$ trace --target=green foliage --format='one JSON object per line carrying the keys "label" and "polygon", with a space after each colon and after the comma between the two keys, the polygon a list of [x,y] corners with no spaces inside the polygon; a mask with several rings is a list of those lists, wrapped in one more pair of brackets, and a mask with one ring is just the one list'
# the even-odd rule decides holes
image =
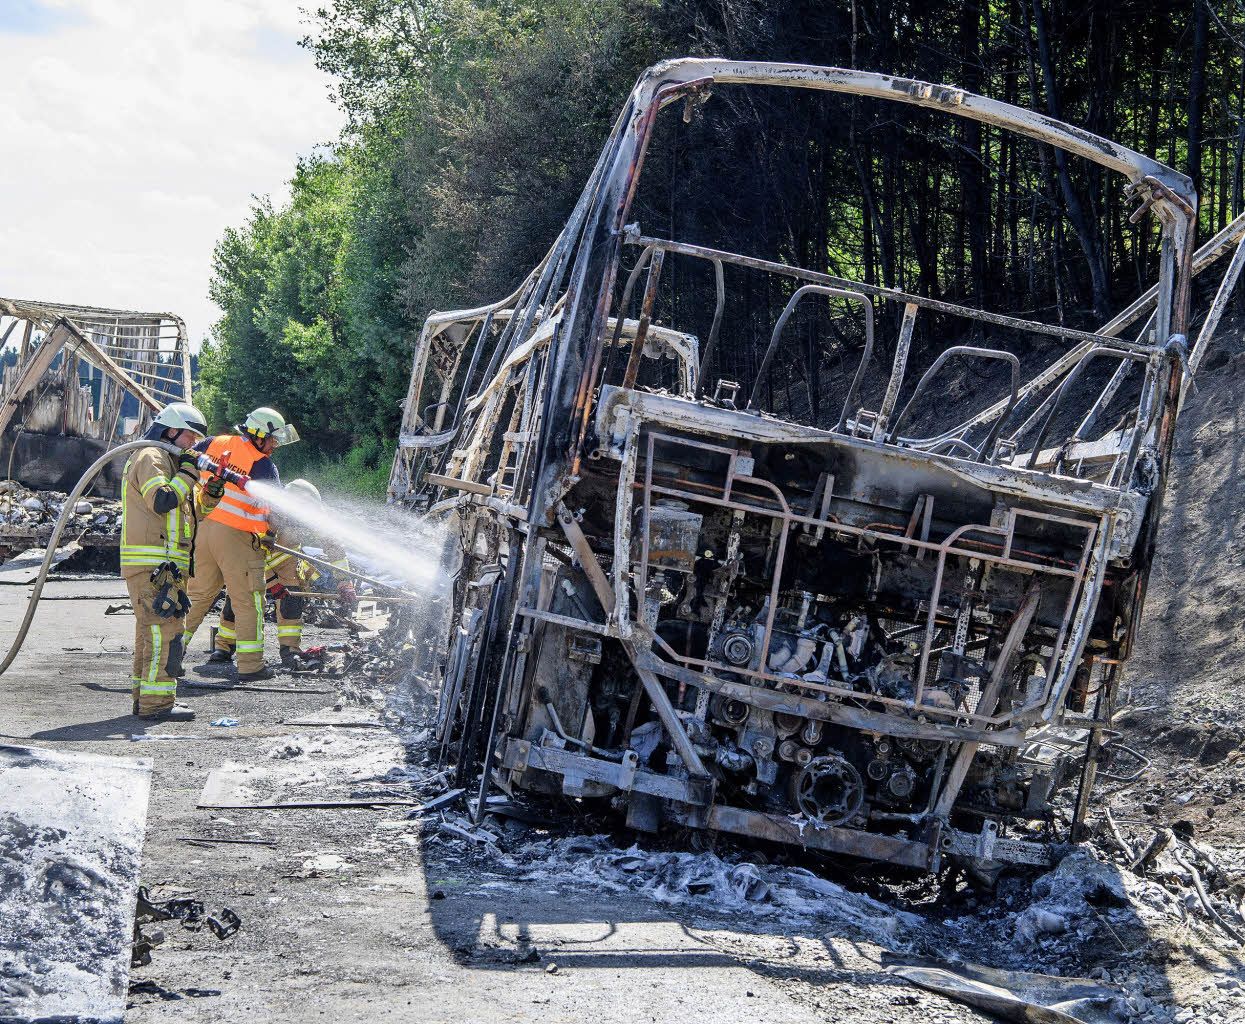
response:
{"label": "green foliage", "polygon": [[296,445],[278,450],[276,458],[282,480],[287,481],[300,477],[309,480],[325,493],[345,494],[367,499],[384,500],[391,466],[396,446],[392,441],[381,441],[374,438],[364,438],[340,455],[330,455],[305,445]]}
{"label": "green foliage", "polygon": [[[1220,0],[1157,12],[1132,0],[967,3],[963,0],[783,0],[336,0],[312,11],[312,32],[303,42],[332,80],[348,126],[333,148],[297,164],[287,205],[257,200],[246,223],[225,231],[215,250],[211,296],[222,312],[202,353],[199,401],[217,428],[227,426],[261,403],[284,411],[306,439],[303,456],[366,487],[385,459],[372,446],[394,440],[409,377],[413,341],[426,314],[504,297],[541,258],[562,226],[637,73],[661,58],[690,54],[852,66],[965,87],[1062,117],[1187,170],[1200,182],[1202,237],[1245,207],[1245,75],[1241,75],[1242,16]],[[661,233],[981,306],[1033,312],[1043,318],[1088,324],[1152,281],[1158,254],[1152,224],[1130,229],[1120,181],[1096,168],[1076,168],[1065,181],[1046,152],[993,128],[867,100],[774,89],[764,96],[724,86],[690,125],[667,113],[650,147],[632,215]],[[747,382],[786,295],[731,285],[718,371]],[[809,340],[800,373],[822,372],[814,341],[832,330],[811,305],[796,324]],[[679,306],[678,325],[705,335],[708,307]],[[946,329],[931,316],[922,318],[916,346],[945,342]],[[882,351],[898,326],[884,323]]]}
{"label": "green foliage", "polygon": [[346,472],[359,476],[372,462],[357,455],[371,441],[394,438],[408,379],[413,338],[426,313],[508,290],[544,252],[572,205],[616,112],[617,97],[662,50],[646,26],[656,0],[557,0],[545,6],[501,0],[341,0],[315,12],[317,33],[303,42],[337,82],[337,95],[349,118],[348,130],[333,150],[298,163],[286,207],[258,199],[245,225],[225,231],[215,250],[210,295],[223,311],[202,354],[201,404],[216,429],[226,428],[258,405],[272,405],[295,423],[309,448],[357,460]]}

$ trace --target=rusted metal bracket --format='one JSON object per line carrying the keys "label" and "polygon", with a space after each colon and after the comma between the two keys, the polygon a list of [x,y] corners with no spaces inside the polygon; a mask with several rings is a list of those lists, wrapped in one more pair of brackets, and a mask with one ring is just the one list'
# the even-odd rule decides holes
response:
{"label": "rusted metal bracket", "polygon": [[706,806],[713,800],[713,789],[706,778],[681,779],[675,776],[658,774],[640,769],[633,750],[621,763],[584,755],[556,747],[541,746],[526,740],[512,739],[506,744],[502,759],[503,768],[522,772],[528,768],[541,769],[557,774],[614,786],[624,792],[638,792],[699,807]]}
{"label": "rusted metal bracket", "polygon": [[[993,713],[1014,660],[1038,606],[1041,595],[1040,589],[1034,587],[1029,589],[1013,621],[997,657],[988,683],[978,700],[978,709],[988,714]],[[967,742],[962,745],[949,772],[934,810],[934,816],[941,818],[948,817],[979,746],[977,742]]]}
{"label": "rusted metal bracket", "polygon": [[[622,639],[622,644],[679,756],[690,773],[696,776],[708,776],[708,772],[681,723],[662,685],[652,671],[642,666],[634,642]],[[614,608],[614,593],[580,526],[564,503],[560,501],[556,505],[557,520],[580,562],[602,606],[608,612]]]}

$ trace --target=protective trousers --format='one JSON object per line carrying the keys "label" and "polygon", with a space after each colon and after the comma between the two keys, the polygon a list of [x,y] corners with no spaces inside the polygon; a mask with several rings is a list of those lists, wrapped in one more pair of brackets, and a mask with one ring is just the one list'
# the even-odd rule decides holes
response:
{"label": "protective trousers", "polygon": [[[289,592],[276,600],[278,641],[280,646],[297,652],[301,650],[302,618],[306,600]],[[302,591],[307,585],[298,571],[298,560],[292,555],[268,569],[268,586],[279,583],[289,591]]]}
{"label": "protective trousers", "polygon": [[191,609],[186,621],[186,644],[202,622],[224,583],[232,613],[228,628],[223,617],[216,643],[217,650],[237,651],[237,668],[240,673],[257,672],[263,667],[263,604],[265,569],[265,553],[256,536],[208,518],[200,525],[196,544],[195,573],[190,581],[189,594]]}
{"label": "protective trousers", "polygon": [[180,665],[185,620],[181,618],[161,618],[154,613],[153,606],[156,590],[147,571],[125,579],[134,612],[136,624],[132,677],[132,693],[135,713],[142,715],[154,714],[175,705],[176,681],[170,671],[170,659],[174,665]]}

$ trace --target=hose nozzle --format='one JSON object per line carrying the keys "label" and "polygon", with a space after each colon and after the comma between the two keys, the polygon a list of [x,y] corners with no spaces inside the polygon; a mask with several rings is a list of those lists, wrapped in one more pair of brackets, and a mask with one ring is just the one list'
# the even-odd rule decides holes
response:
{"label": "hose nozzle", "polygon": [[201,472],[207,473],[210,477],[222,479],[244,490],[250,482],[250,477],[229,467],[230,451],[224,451],[221,456],[219,464],[203,453],[198,457],[197,464]]}

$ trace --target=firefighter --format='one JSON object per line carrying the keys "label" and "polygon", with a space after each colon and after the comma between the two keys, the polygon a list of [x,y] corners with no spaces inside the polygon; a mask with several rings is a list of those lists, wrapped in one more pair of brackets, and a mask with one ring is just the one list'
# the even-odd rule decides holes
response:
{"label": "firefighter", "polygon": [[175,702],[177,680],[184,650],[183,628],[189,604],[185,586],[194,570],[195,542],[199,522],[215,508],[224,491],[224,481],[212,476],[201,483],[194,446],[206,433],[206,417],[191,405],[176,402],[163,408],[155,417],[145,439],[167,441],[185,450],[178,456],[156,446],[140,449],[127,461],[123,472],[120,562],[136,620],[132,683],[132,713],[151,720],[193,720],[195,712]]}
{"label": "firefighter", "polygon": [[[261,499],[226,480],[224,496],[203,524],[199,540],[199,555],[190,587],[191,609],[186,622],[186,645],[208,612],[224,583],[228,595],[210,662],[224,664],[236,657],[236,679],[245,682],[272,678],[272,670],[265,667],[263,649],[263,607],[266,571],[262,537],[268,532],[270,509]],[[201,441],[195,448],[219,464],[227,455],[228,465],[262,486],[279,487],[279,474],[270,456],[278,446],[299,440],[297,431],[274,409],[263,407],[251,412],[233,435],[221,435]]]}
{"label": "firefighter", "polygon": [[[286,668],[301,669],[317,667],[318,662],[304,653],[301,646],[303,614],[305,599],[299,592],[312,589],[328,592],[335,584],[342,609],[348,615],[358,599],[354,586],[347,580],[337,583],[331,570],[314,564],[277,548],[300,549],[309,541],[289,517],[274,514],[269,555],[266,560],[268,593],[274,598],[277,612],[277,630],[281,662]],[[286,493],[296,500],[321,506],[322,500],[318,489],[308,481],[297,478],[285,486]],[[316,537],[316,545],[323,551],[324,559],[340,570],[350,568],[344,549],[330,538]]]}

